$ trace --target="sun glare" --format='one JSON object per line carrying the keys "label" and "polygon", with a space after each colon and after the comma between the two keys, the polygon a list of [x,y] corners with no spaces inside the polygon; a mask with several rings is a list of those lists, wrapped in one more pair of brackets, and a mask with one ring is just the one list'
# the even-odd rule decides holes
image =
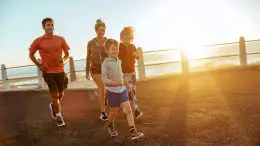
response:
{"label": "sun glare", "polygon": [[184,50],[184,54],[189,60],[203,58],[207,56],[207,53],[204,48],[197,46],[199,45],[194,45],[190,44],[188,45],[186,45],[182,47],[183,52]]}
{"label": "sun glare", "polygon": [[[147,15],[143,16],[146,19],[139,20],[137,27],[138,33],[136,37],[136,42],[141,45],[147,50],[154,49],[162,49],[171,48],[175,49],[177,44],[184,43],[189,45],[185,47],[188,58],[193,59],[199,58],[207,56],[207,50],[198,46],[217,43],[223,43],[231,41],[234,41],[241,36],[247,34],[252,34],[253,27],[251,22],[246,14],[241,9],[241,12],[235,7],[228,2],[224,0],[222,0],[211,2],[204,0],[198,0],[200,1],[195,1],[188,5],[184,2],[180,1],[168,1],[168,3],[159,3],[153,12],[149,12]],[[245,19],[245,21],[241,21],[241,18]],[[186,10],[181,9],[185,6]],[[194,41],[196,45],[192,45]],[[221,11],[218,9],[221,8]]]}

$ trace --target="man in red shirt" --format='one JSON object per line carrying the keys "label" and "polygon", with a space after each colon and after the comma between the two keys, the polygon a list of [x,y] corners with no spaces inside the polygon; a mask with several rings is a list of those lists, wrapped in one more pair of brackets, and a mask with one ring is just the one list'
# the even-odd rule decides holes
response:
{"label": "man in red shirt", "polygon": [[[52,18],[46,18],[42,20],[42,26],[45,31],[44,35],[34,40],[34,41],[31,45],[29,51],[30,58],[41,71],[42,71],[44,80],[47,84],[52,97],[52,103],[50,103],[50,106],[53,118],[57,121],[57,126],[64,126],[65,124],[61,114],[61,109],[60,102],[62,98],[64,95],[64,83],[66,76],[64,72],[64,61],[68,59],[69,55],[69,51],[70,49],[65,40],[63,37],[56,35],[53,34],[54,28],[54,22]],[[41,62],[37,61],[34,55],[38,50],[41,58]],[[65,55],[62,59],[62,51]]]}

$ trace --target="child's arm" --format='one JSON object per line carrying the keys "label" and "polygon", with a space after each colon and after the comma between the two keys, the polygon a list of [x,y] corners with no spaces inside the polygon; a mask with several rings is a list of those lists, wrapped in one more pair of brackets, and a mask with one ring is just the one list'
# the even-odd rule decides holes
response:
{"label": "child's arm", "polygon": [[133,47],[133,55],[137,61],[138,59],[139,61],[140,55],[135,46],[134,44]]}
{"label": "child's arm", "polygon": [[107,76],[112,73],[106,68],[108,68],[108,64],[107,61],[104,60],[102,64],[102,70],[101,68],[102,71],[101,76],[102,74],[102,79],[105,85],[106,86],[111,87],[115,87],[121,85],[121,84],[122,83],[113,81]]}

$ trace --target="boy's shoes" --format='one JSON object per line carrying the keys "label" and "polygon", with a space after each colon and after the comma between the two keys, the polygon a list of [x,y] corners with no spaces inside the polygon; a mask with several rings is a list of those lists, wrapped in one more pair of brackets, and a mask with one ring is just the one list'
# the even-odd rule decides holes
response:
{"label": "boy's shoes", "polygon": [[119,135],[114,126],[108,126],[107,131],[109,132],[110,136],[114,137]]}
{"label": "boy's shoes", "polygon": [[143,133],[139,132],[136,130],[134,130],[134,131],[130,133],[131,139],[134,140],[138,139],[143,137],[145,135]]}
{"label": "boy's shoes", "polygon": [[104,112],[100,114],[100,118],[103,122],[108,121],[108,117],[106,113]]}

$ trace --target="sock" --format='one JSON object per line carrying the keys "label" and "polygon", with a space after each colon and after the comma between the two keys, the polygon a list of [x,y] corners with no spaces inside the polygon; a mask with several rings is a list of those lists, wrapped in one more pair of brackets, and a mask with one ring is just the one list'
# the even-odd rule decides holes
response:
{"label": "sock", "polygon": [[56,117],[57,116],[61,117],[61,113],[56,113]]}
{"label": "sock", "polygon": [[108,127],[113,127],[114,126],[114,122],[109,122],[108,125]]}
{"label": "sock", "polygon": [[106,115],[106,113],[105,112],[101,112],[102,115]]}
{"label": "sock", "polygon": [[132,127],[129,127],[130,132],[134,132],[136,130],[135,126],[130,126]]}

